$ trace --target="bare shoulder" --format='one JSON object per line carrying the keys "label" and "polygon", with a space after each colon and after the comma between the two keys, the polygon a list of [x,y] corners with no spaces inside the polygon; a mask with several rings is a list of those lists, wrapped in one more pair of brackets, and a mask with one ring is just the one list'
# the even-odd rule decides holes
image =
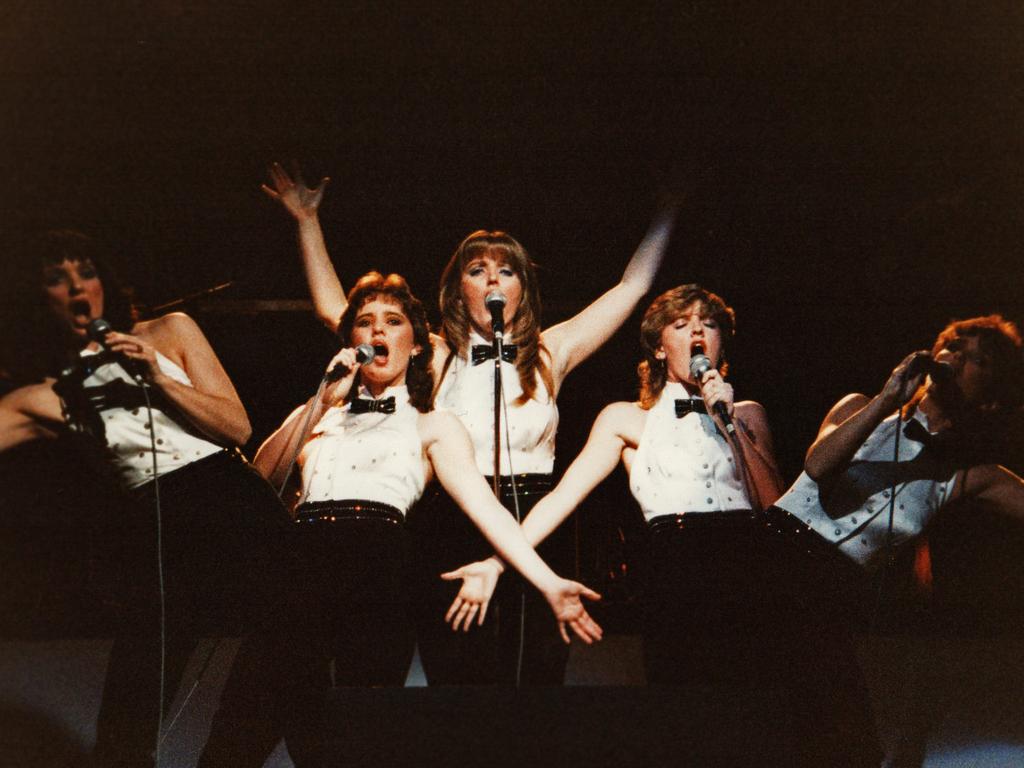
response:
{"label": "bare shoulder", "polygon": [[864,394],[860,393],[850,393],[839,400],[830,410],[824,419],[825,423],[837,424],[844,421],[863,408],[871,401],[871,398]]}
{"label": "bare shoulder", "polygon": [[440,376],[446,361],[451,353],[450,349],[445,338],[435,333],[431,333],[430,338],[433,354],[431,365],[433,376],[435,381],[435,385]]}
{"label": "bare shoulder", "polygon": [[437,440],[449,437],[465,436],[465,429],[457,417],[451,412],[442,408],[436,408],[428,412],[419,414],[417,424],[419,433],[425,448]]}
{"label": "bare shoulder", "polygon": [[767,424],[767,413],[763,405],[755,401],[740,401],[735,404],[736,415],[750,425],[757,424]]}
{"label": "bare shoulder", "polygon": [[187,314],[180,312],[174,312],[153,319],[137,323],[132,330],[133,334],[138,336],[157,345],[162,341],[166,343],[186,342],[197,337],[204,337],[198,324]]}
{"label": "bare shoulder", "polygon": [[619,401],[609,404],[599,413],[594,425],[594,431],[611,432],[621,438],[629,445],[637,445],[642,434],[649,411],[644,409],[636,402]]}

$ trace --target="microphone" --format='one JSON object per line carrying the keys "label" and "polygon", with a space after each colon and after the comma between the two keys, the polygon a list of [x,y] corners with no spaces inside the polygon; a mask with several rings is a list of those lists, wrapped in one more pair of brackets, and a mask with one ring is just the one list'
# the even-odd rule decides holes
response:
{"label": "microphone", "polygon": [[[704,354],[703,347],[699,344],[694,346],[692,351],[696,353],[692,355],[689,368],[692,376],[700,386],[705,375],[714,368],[709,358]],[[715,402],[713,409],[728,433],[731,435],[735,433],[735,428],[725,402]]]}
{"label": "microphone", "polygon": [[503,311],[506,304],[506,298],[502,292],[498,290],[493,290],[485,296],[485,305],[491,313],[491,327],[495,338],[503,338],[504,332],[504,322]]}
{"label": "microphone", "polygon": [[[355,349],[356,359],[356,366],[360,366],[373,359],[375,355],[375,347],[366,343],[358,345]],[[335,382],[345,377],[352,369],[342,363],[338,363],[325,375],[325,379],[329,382]]]}
{"label": "microphone", "polygon": [[925,352],[912,359],[907,369],[906,378],[910,379],[920,375],[929,375],[935,383],[943,383],[952,380],[954,373],[953,367],[950,363],[936,360]]}
{"label": "microphone", "polygon": [[[115,330],[105,318],[95,318],[88,323],[87,330],[87,335],[90,340],[97,343],[106,350],[111,351],[106,341],[107,334]],[[134,379],[137,384],[145,385],[144,371],[140,363],[122,354],[117,354],[118,361],[122,368]]]}

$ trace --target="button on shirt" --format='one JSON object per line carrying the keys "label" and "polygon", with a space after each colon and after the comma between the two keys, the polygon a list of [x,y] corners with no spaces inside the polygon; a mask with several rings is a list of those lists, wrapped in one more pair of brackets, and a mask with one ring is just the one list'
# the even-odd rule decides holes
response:
{"label": "button on shirt", "polygon": [[751,505],[735,470],[731,451],[726,441],[716,429],[710,416],[695,412],[688,413],[679,419],[675,414],[675,399],[690,397],[681,383],[669,382],[653,407],[648,411],[643,432],[635,453],[630,473],[630,488],[648,521],[658,516],[683,513],[749,510]]}
{"label": "button on shirt", "polygon": [[[557,406],[538,374],[534,398],[520,405],[515,402],[522,393],[518,372],[514,363],[502,362],[501,366],[503,391],[506,407],[502,414],[501,439],[502,443],[501,474],[536,473],[551,473],[553,469],[555,440],[558,422]],[[449,365],[436,397],[436,404],[450,411],[460,419],[472,439],[477,467],[481,474],[492,475],[494,470],[494,361],[475,365],[456,354]],[[471,332],[469,346],[487,343],[478,333]],[[511,461],[506,441],[506,425],[511,446]]]}
{"label": "button on shirt", "polygon": [[[405,386],[389,387],[380,398],[395,397],[395,413],[371,412],[352,414],[350,403],[329,408],[313,430],[299,457],[302,469],[303,501],[316,502],[334,500],[360,499],[388,504],[404,512],[421,496],[426,482],[427,473],[418,426],[419,412],[412,406]],[[362,386],[358,397],[372,399]]]}
{"label": "button on shirt", "polygon": [[[894,495],[892,491],[894,477],[893,466],[894,434],[900,422],[895,414],[879,424],[859,448],[843,472],[821,487],[804,472],[776,504],[797,517],[849,557],[866,568],[873,569],[883,562],[887,544],[890,504],[893,512],[893,544],[898,546],[920,534],[940,508],[949,500],[957,472],[943,464],[939,456],[925,448],[922,443],[901,435]],[[918,410],[912,417],[927,428],[927,418]]]}

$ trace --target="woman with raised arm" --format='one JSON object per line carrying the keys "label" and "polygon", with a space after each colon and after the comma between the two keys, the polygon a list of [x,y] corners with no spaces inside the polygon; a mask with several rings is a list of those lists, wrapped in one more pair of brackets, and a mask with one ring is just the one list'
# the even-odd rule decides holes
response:
{"label": "woman with raised arm", "polygon": [[[503,506],[520,519],[551,486],[558,415],[556,397],[566,376],[614,334],[651,287],[674,224],[676,209],[670,207],[659,213],[617,285],[571,319],[542,331],[539,287],[535,267],[522,245],[505,232],[473,232],[459,245],[442,273],[440,298],[444,336],[431,337],[435,353],[431,368],[438,405],[454,412],[469,432],[478,469],[495,485],[493,317],[484,300],[493,292],[503,296],[504,350],[502,363],[501,445],[498,487]],[[524,594],[521,585],[504,582],[496,598],[501,610],[490,612],[482,632],[453,634],[442,619],[457,590],[439,580],[438,575],[463,563],[486,556],[489,547],[452,502],[441,494],[426,498],[412,521],[420,578],[417,627],[420,656],[430,684],[562,684],[567,656],[546,609],[531,590]],[[346,302],[322,237],[317,214],[326,179],[313,189],[290,177],[276,163],[271,169],[272,187],[263,186],[297,220],[301,255],[318,317],[334,330]],[[572,549],[568,541],[550,541],[541,554],[552,563],[564,563]]]}
{"label": "woman with raised arm", "polygon": [[[302,491],[295,515],[300,528],[300,552],[307,567],[293,587],[298,594],[312,597],[309,607],[288,613],[277,637],[253,638],[262,648],[245,649],[224,698],[201,765],[260,766],[283,730],[296,766],[321,765],[320,709],[331,680],[330,665],[333,660],[336,686],[403,685],[414,650],[408,578],[406,513],[423,491],[432,473],[492,545],[541,591],[567,644],[566,624],[586,643],[600,638],[601,631],[584,610],[580,597],[599,597],[580,584],[557,577],[526,542],[516,522],[502,508],[474,467],[470,440],[459,420],[444,410],[432,410],[431,347],[424,311],[401,277],[370,273],[355,283],[338,331],[346,346],[330,363],[340,369],[340,378],[294,412],[260,449],[255,463],[274,482],[282,481],[296,452],[302,469]],[[279,672],[271,682],[260,671],[272,666]],[[367,360],[359,366],[355,350],[362,346]],[[316,424],[306,439],[304,424]]]}
{"label": "woman with raised arm", "polygon": [[32,440],[56,438],[69,431],[85,433],[102,445],[133,500],[129,519],[108,522],[107,534],[118,537],[118,567],[124,576],[123,615],[109,663],[97,728],[96,765],[152,766],[165,706],[171,701],[199,632],[207,632],[227,606],[238,606],[236,619],[249,619],[274,567],[272,537],[286,527],[288,517],[270,487],[236,450],[250,435],[249,421],[232,384],[201,330],[191,318],[179,313],[136,323],[97,243],[78,232],[54,231],[25,242],[13,255],[12,302],[4,302],[3,368],[18,385],[0,400],[0,451]]}
{"label": "woman with raised arm", "polygon": [[[756,512],[771,504],[782,490],[764,408],[752,401],[734,403],[732,386],[726,382],[725,351],[734,329],[734,313],[720,297],[695,285],[683,285],[660,295],[646,311],[641,326],[640,401],[609,404],[598,416],[586,444],[556,487],[535,506],[521,525],[528,541],[536,545],[561,523],[621,461],[629,474],[629,486],[645,517],[650,538],[644,571],[643,655],[649,684],[763,686],[763,612],[758,574],[765,558]],[[444,574],[447,579],[465,579],[465,585],[446,616],[455,629],[467,629],[476,615],[487,611],[490,586],[502,569],[499,559],[493,558]]]}

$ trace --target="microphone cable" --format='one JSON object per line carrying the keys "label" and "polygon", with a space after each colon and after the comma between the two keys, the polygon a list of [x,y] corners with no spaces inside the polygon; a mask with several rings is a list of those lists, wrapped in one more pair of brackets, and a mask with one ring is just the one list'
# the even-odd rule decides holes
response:
{"label": "microphone cable", "polygon": [[[513,513],[521,529],[522,519],[515,473],[512,464],[512,457],[507,399],[502,385],[500,395],[502,410],[504,417],[504,428],[507,458],[508,458],[513,505]],[[524,580],[520,590],[519,598],[520,606],[518,629],[518,644],[515,681],[516,688],[521,687],[521,680],[525,641],[526,585]]]}

